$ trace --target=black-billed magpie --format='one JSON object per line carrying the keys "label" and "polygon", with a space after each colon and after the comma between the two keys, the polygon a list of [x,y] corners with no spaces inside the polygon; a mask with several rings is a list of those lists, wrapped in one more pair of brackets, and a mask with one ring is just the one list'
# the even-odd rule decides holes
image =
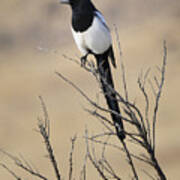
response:
{"label": "black-billed magpie", "polygon": [[95,56],[97,63],[98,71],[100,75],[100,79],[101,81],[102,87],[106,101],[110,110],[117,113],[111,113],[111,116],[115,125],[117,134],[120,140],[124,140],[125,136],[122,119],[118,114],[120,115],[120,111],[116,96],[112,89],[114,89],[114,85],[111,73],[110,65],[108,59],[110,58],[113,66],[116,67],[115,59],[112,44],[111,36],[110,31],[106,23],[102,14],[96,8],[90,0],[61,0],[61,3],[68,4],[72,7],[72,33],[76,43],[83,56],[81,58],[81,66],[85,66],[86,59],[89,53]]}

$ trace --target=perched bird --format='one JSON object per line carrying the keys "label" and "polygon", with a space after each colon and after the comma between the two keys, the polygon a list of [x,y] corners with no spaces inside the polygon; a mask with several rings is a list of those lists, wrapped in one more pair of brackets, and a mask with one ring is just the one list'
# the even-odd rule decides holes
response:
{"label": "perched bird", "polygon": [[81,66],[85,66],[86,61],[88,54],[93,54],[95,57],[100,78],[105,98],[108,106],[111,111],[111,116],[113,120],[116,130],[117,135],[121,141],[126,137],[125,136],[122,119],[118,114],[120,114],[120,111],[116,96],[112,89],[114,89],[114,85],[113,81],[109,62],[108,59],[109,57],[113,66],[116,67],[115,59],[113,50],[112,45],[112,41],[110,31],[103,16],[100,11],[99,12],[90,0],[61,0],[61,3],[68,4],[71,6],[72,12],[72,28],[71,26],[73,36],[76,43],[83,56],[81,58]]}

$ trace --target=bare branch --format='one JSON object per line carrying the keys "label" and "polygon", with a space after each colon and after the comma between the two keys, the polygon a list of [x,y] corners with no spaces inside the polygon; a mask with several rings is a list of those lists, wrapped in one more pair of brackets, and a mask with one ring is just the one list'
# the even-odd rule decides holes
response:
{"label": "bare branch", "polygon": [[[90,111],[92,110],[85,109],[85,111],[86,111],[91,114],[91,115],[101,119],[101,121],[102,119],[104,123],[105,121],[108,125],[113,126],[115,125],[109,120],[107,118],[100,114],[95,110],[96,111]],[[108,128],[110,131],[109,127]]]}
{"label": "bare branch", "polygon": [[143,171],[147,176],[153,180],[156,180],[151,174],[144,170]]}
{"label": "bare branch", "polygon": [[77,64],[81,67],[88,72],[92,73],[95,78],[97,79],[97,69],[96,71],[95,66],[93,62],[94,61],[88,61],[87,59],[86,66],[81,66],[81,65],[80,61],[74,58],[70,57],[66,56],[68,55],[63,55],[64,58],[71,61],[76,63]]}
{"label": "bare branch", "polygon": [[125,142],[123,140],[122,143],[123,146],[128,159],[128,162],[131,168],[135,179],[138,180],[139,179],[136,171],[135,166],[131,157],[131,155],[129,151]]}
{"label": "bare branch", "polygon": [[149,78],[148,82],[150,85],[154,96],[156,97],[156,91],[151,80]]}
{"label": "bare branch", "polygon": [[121,180],[121,178],[117,176],[112,167],[109,163],[104,157],[103,159],[99,161],[99,163],[105,171],[111,175],[113,179]]}
{"label": "bare branch", "polygon": [[167,60],[167,50],[166,41],[164,41],[163,46],[163,54],[164,52],[163,58],[163,62],[161,70],[161,78],[159,86],[159,88],[156,98],[154,110],[153,119],[153,151],[155,151],[155,143],[156,145],[155,141],[156,129],[157,113],[159,108],[159,101],[161,96],[162,90],[164,83],[165,79],[165,75]]}
{"label": "bare branch", "polygon": [[123,60],[123,54],[121,48],[119,36],[117,27],[118,26],[114,25],[116,37],[116,40],[118,44],[118,48],[120,56],[120,64],[122,75],[123,84],[125,96],[126,101],[128,101],[128,93],[127,85],[126,81],[127,83],[126,79],[125,68]]}
{"label": "bare branch", "polygon": [[57,163],[57,162],[54,155],[52,146],[51,145],[48,134],[43,123],[40,122],[38,126],[41,134],[44,140],[44,144],[45,143],[48,154],[48,156],[51,161],[53,168],[54,169],[57,180],[60,180],[61,178]]}
{"label": "bare branch", "polygon": [[87,155],[90,161],[97,171],[102,178],[102,179],[107,180],[108,180],[108,179],[101,169],[98,164],[92,156],[90,152],[88,138],[88,132],[86,128],[85,133],[85,139],[86,143]]}
{"label": "bare branch", "polygon": [[73,166],[73,158],[74,148],[75,142],[77,138],[76,134],[71,140],[71,148],[69,162],[70,165],[68,166],[70,167],[69,172],[69,180],[72,180]]}
{"label": "bare branch", "polygon": [[47,108],[42,97],[43,96],[39,96],[39,99],[41,103],[41,105],[44,115],[45,129],[47,129],[48,138],[50,135],[50,124],[49,117],[48,113]]}
{"label": "bare branch", "polygon": [[[147,70],[143,76],[143,72],[138,80],[139,87],[145,99],[145,113],[135,104],[130,102],[128,98],[128,92],[126,80],[125,75],[125,70],[124,65],[122,59],[122,54],[119,37],[117,32],[117,28],[115,27],[119,51],[120,55],[122,76],[125,98],[107,83],[105,79],[101,79],[106,85],[108,89],[108,95],[112,93],[116,95],[118,101],[124,109],[125,116],[117,113],[108,109],[106,109],[99,105],[88,97],[87,94],[71,81],[65,77],[61,73],[55,72],[59,77],[69,84],[83,96],[92,106],[96,108],[96,111],[87,110],[90,114],[97,117],[106,128],[109,132],[100,133],[91,137],[86,137],[87,155],[91,162],[99,173],[103,179],[110,179],[105,173],[109,174],[113,178],[117,179],[116,174],[114,177],[113,174],[114,173],[106,160],[104,153],[107,146],[114,147],[118,148],[125,153],[134,176],[133,180],[134,179],[139,179],[133,160],[134,158],[150,165],[154,167],[158,174],[161,180],[165,180],[166,178],[161,169],[157,160],[155,156],[155,128],[157,115],[161,93],[164,82],[165,66],[166,66],[167,50],[165,42],[164,45],[164,50],[163,65],[161,71],[161,79],[160,83],[157,77],[154,78],[154,80],[158,89],[157,93],[151,82],[148,78],[149,73],[150,69]],[[123,148],[113,145],[110,143],[99,140],[98,138],[103,137],[109,137],[115,134],[110,127],[115,125],[105,117],[100,114],[97,110],[104,112],[111,113],[115,114],[120,117],[131,125],[135,127],[136,132],[125,132],[128,136],[132,142],[137,144],[145,149],[150,158],[146,158],[146,156],[141,157],[131,153],[130,152],[125,141],[122,141]],[[154,109],[152,130],[151,128],[150,119],[149,121],[150,102],[148,94],[145,86],[147,81],[147,79],[150,84],[154,94],[156,98],[156,103]],[[94,147],[92,150],[92,155],[90,154],[88,140],[95,143],[99,143],[103,145],[102,155],[102,159],[98,161],[96,159]],[[100,79],[98,78],[98,74],[96,70],[94,65],[91,67],[89,63],[85,70],[92,73],[96,78],[96,79],[99,84]],[[76,61],[74,62],[80,64],[80,63]]]}
{"label": "bare branch", "polygon": [[7,156],[9,158],[14,161],[15,164],[19,167],[24,170],[28,173],[39,178],[44,180],[48,180],[47,178],[34,170],[30,167],[26,166],[28,165],[23,164],[23,162],[18,157],[14,156],[7,152],[1,149],[0,148],[0,152],[1,152]]}
{"label": "bare branch", "polygon": [[[115,111],[104,108],[101,106],[100,106],[95,102],[91,100],[88,96],[88,94],[87,96],[83,90],[82,90],[70,80],[64,76],[60,73],[59,72],[55,72],[56,76],[57,75],[63,80],[71,86],[81,94],[87,101],[88,102],[94,107],[99,109],[100,110],[104,112],[111,113],[112,113],[118,116],[124,120],[128,122],[129,121],[128,119],[124,117],[120,114]],[[128,102],[124,102],[127,103],[131,106],[135,108],[137,111],[136,107]],[[139,111],[138,114],[140,113]]]}
{"label": "bare branch", "polygon": [[158,80],[156,76],[154,76],[154,80],[157,87],[159,90],[160,86]]}
{"label": "bare branch", "polygon": [[86,169],[88,156],[86,151],[86,154],[84,160],[83,166],[81,171],[80,174],[80,180],[86,180]]}
{"label": "bare branch", "polygon": [[50,127],[49,127],[50,125],[48,116],[47,109],[42,97],[41,96],[39,97],[43,108],[44,116],[44,121],[40,119],[39,118],[39,122],[38,126],[40,131],[41,136],[43,137],[44,143],[45,143],[48,154],[48,156],[52,164],[57,180],[60,180],[61,178],[57,163],[56,159],[54,155],[53,149],[50,142],[49,137],[50,139],[49,134],[50,136],[49,131]]}
{"label": "bare branch", "polygon": [[[30,164],[23,156],[24,155],[19,154],[21,155],[19,155],[22,160],[23,162],[24,160],[24,164],[32,171],[33,171],[33,169]],[[37,172],[37,171],[36,170],[36,172]]]}
{"label": "bare branch", "polygon": [[18,176],[4,164],[2,163],[0,163],[0,167],[1,166],[6,170],[17,180],[22,180],[21,177]]}
{"label": "bare branch", "polygon": [[[146,128],[147,130],[148,140],[151,144],[151,132],[149,118],[149,98],[147,93],[145,89],[145,86],[146,80],[150,71],[150,67],[146,72],[143,79],[143,83],[142,81],[142,77],[139,77],[138,80],[138,84],[141,91],[142,92],[145,99],[146,106],[145,107],[145,116],[146,124],[147,128]],[[146,137],[146,134],[145,135]]]}

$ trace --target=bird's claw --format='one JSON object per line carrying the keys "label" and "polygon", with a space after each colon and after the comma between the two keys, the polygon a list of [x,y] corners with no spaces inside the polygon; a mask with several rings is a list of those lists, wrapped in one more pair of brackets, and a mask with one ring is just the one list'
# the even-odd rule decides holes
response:
{"label": "bird's claw", "polygon": [[86,60],[86,56],[82,56],[84,57],[81,57],[81,67],[85,67],[87,59]]}

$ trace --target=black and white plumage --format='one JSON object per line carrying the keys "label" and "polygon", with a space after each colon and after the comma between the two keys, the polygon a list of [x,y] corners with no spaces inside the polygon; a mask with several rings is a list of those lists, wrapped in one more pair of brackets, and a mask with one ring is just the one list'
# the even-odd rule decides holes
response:
{"label": "black and white plumage", "polygon": [[[72,9],[72,28],[71,26],[73,36],[76,43],[83,56],[82,56],[81,60],[81,64],[85,66],[86,59],[89,54],[93,54],[96,58],[98,70],[100,76],[102,87],[106,101],[110,110],[114,111],[120,115],[120,109],[116,97],[115,93],[112,92],[109,87],[114,88],[114,86],[109,63],[108,58],[110,58],[113,66],[116,67],[113,49],[112,46],[112,41],[110,31],[102,14],[98,11],[90,0],[61,0],[61,3],[65,3],[70,5]],[[115,125],[117,134],[121,141],[126,137],[125,136],[122,119],[117,115],[111,112],[111,116]]]}

